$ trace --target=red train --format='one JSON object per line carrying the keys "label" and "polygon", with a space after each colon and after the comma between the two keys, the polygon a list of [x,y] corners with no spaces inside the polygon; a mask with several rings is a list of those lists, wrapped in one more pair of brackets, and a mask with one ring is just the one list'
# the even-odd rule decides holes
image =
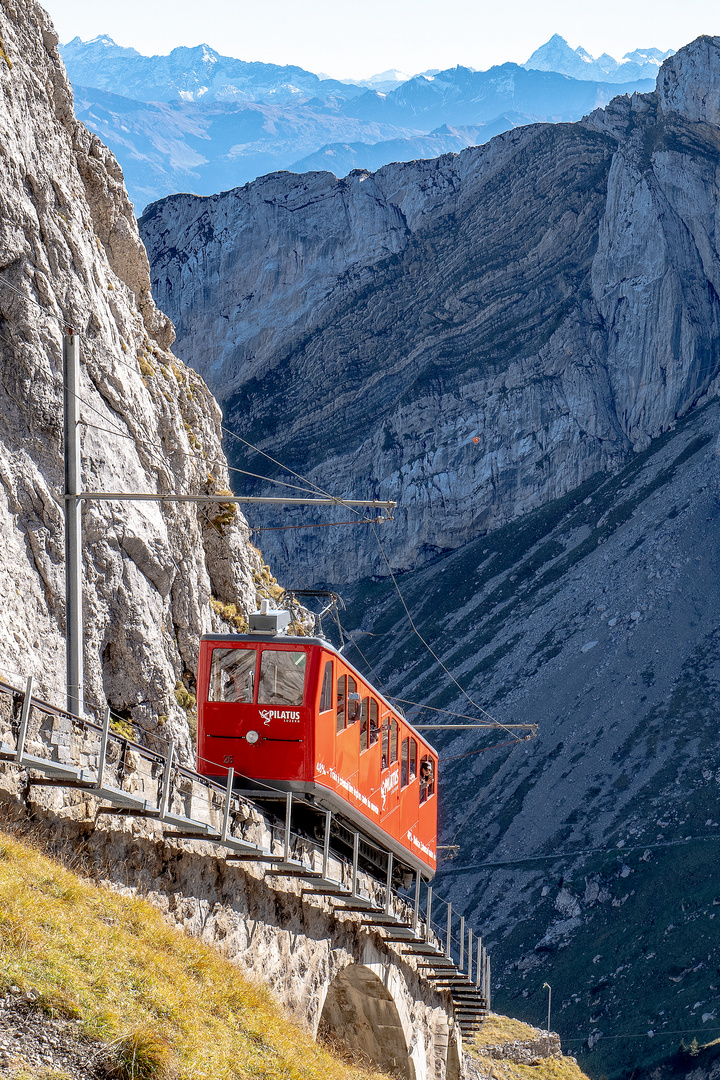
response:
{"label": "red train", "polygon": [[207,635],[201,639],[197,687],[198,713],[197,771],[212,778],[225,778],[230,766],[237,774],[287,790],[308,794],[428,879],[436,869],[437,799],[437,752],[342,655],[321,638],[292,636],[272,631],[284,621],[285,611],[251,615],[251,633]]}

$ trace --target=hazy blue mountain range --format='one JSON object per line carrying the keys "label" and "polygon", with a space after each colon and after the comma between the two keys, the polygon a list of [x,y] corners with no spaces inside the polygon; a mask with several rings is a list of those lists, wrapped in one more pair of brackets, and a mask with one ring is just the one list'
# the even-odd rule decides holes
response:
{"label": "hazy blue mountain range", "polygon": [[73,84],[90,86],[142,101],[271,101],[275,102],[304,101],[314,97],[326,98],[336,95],[349,98],[363,92],[363,87],[320,77],[299,67],[250,62],[224,56],[205,44],[192,47],[178,47],[167,55],[145,56],[133,49],[119,46],[106,34],[86,42],[77,37],[61,48],[61,54]]}
{"label": "hazy blue mountain range", "polygon": [[556,72],[528,70],[516,64],[507,63],[481,72],[458,66],[431,76],[417,76],[386,95],[370,90],[343,105],[343,112],[362,119],[436,127],[443,123],[458,125],[488,122],[507,109],[526,114],[537,120],[564,121],[577,120],[594,109],[605,105],[618,93],[646,92],[654,89],[654,79],[630,81],[625,85],[608,80],[601,82],[581,81]]}
{"label": "hazy blue mountain range", "polygon": [[529,69],[559,72],[581,80],[604,80],[617,83],[625,83],[638,79],[655,78],[662,61],[672,55],[674,50],[662,51],[656,48],[639,49],[626,53],[620,62],[605,53],[596,59],[581,47],[573,50],[564,38],[556,33],[550,40],[535,51],[524,66]]}
{"label": "hazy blue mountain range", "polygon": [[[558,72],[529,70],[510,63],[479,72],[461,66],[444,71],[431,70],[409,78],[399,71],[384,71],[361,84],[328,79],[298,67],[246,62],[222,55],[206,45],[174,49],[169,55],[147,57],[102,35],[87,43],[75,38],[60,50],[75,90],[77,116],[114,151],[124,171],[130,195],[139,213],[147,203],[180,190],[205,195],[243,184],[274,170],[329,169],[340,177],[355,168],[377,169],[386,163],[432,157],[483,142],[502,131],[538,120],[573,121],[609,101],[615,93],[650,90],[653,83],[640,79],[620,85],[611,75],[583,81]],[[566,46],[585,74],[588,65]]]}

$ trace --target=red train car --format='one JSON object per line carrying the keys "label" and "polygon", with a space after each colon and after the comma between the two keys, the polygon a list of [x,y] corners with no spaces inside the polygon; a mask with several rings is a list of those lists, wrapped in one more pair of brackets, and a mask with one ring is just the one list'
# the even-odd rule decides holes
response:
{"label": "red train car", "polygon": [[314,796],[316,802],[344,818],[428,879],[436,869],[437,799],[437,752],[342,655],[321,638],[252,632],[247,634],[206,635],[201,640],[197,685],[198,719],[197,771],[222,780],[231,766],[237,774],[281,788]]}

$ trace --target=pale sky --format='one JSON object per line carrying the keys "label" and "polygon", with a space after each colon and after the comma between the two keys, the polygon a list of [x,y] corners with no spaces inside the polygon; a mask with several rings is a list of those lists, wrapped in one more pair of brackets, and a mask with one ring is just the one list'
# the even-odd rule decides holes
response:
{"label": "pale sky", "polygon": [[105,32],[120,44],[133,47],[146,54],[166,53],[176,46],[207,43],[225,55],[280,64],[296,64],[311,71],[323,71],[337,78],[363,78],[393,67],[411,74],[430,68],[445,68],[459,64],[481,69],[506,61],[525,62],[532,51],[557,32],[573,47],[580,45],[596,56],[605,51],[617,58],[638,47],[678,48],[700,34],[720,34],[720,4],[715,0],[608,0],[592,4],[569,0],[521,0],[499,5],[496,0],[326,0],[121,0],[44,0],[63,43],[77,35],[86,40]]}

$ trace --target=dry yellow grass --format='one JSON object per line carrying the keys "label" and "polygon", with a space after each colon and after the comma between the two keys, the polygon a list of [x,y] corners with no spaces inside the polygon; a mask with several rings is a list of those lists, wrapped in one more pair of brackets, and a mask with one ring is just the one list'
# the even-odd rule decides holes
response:
{"label": "dry yellow grass", "polygon": [[503,1016],[492,1014],[484,1021],[480,1030],[472,1041],[466,1044],[466,1049],[479,1064],[484,1074],[494,1080],[587,1080],[586,1076],[572,1057],[553,1058],[540,1058],[537,1065],[520,1064],[505,1058],[494,1058],[483,1053],[483,1047],[498,1046],[518,1040],[537,1040],[538,1030],[518,1020]]}
{"label": "dry yellow grass", "polygon": [[39,1006],[49,1012],[79,1019],[81,1033],[112,1045],[117,1076],[137,1080],[159,1077],[187,1080],[381,1080],[380,1075],[349,1065],[317,1044],[300,1027],[289,1021],[265,990],[244,979],[235,967],[208,947],[168,926],[154,908],[140,899],[122,897],[81,878],[28,845],[0,832],[0,993],[13,985],[36,993]]}

